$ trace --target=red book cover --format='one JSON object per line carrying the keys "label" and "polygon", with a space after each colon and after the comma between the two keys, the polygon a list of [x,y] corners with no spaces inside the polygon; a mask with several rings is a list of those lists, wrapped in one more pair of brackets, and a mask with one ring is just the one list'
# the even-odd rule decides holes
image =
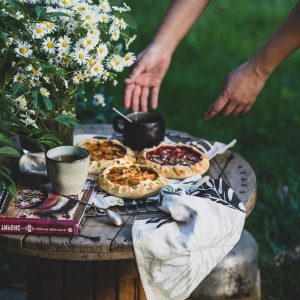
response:
{"label": "red book cover", "polygon": [[[19,186],[17,189],[18,198],[9,197],[5,190],[0,197],[0,233],[19,234],[33,234],[54,235],[71,236],[78,235],[84,216],[86,205],[83,204],[66,197],[52,193],[50,184],[47,184],[32,188]],[[85,188],[79,195],[70,197],[87,203],[94,192],[94,186],[91,181],[87,181]]]}

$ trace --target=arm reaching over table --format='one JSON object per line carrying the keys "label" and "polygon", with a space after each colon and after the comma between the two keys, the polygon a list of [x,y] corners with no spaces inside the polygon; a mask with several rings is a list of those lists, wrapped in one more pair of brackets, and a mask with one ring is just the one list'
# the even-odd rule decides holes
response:
{"label": "arm reaching over table", "polygon": [[265,84],[267,80],[279,64],[283,61],[298,48],[300,47],[300,0],[284,22],[266,43],[256,54],[253,58],[238,67],[229,74],[225,82],[222,93],[209,110],[205,113],[204,117],[208,119],[216,115],[221,114],[226,116],[239,114],[248,112],[251,108]]}
{"label": "arm reaching over table", "polygon": [[125,89],[124,102],[126,108],[132,108],[133,112],[138,110],[147,111],[148,105],[148,99],[150,95],[152,109],[156,109],[158,104],[158,96],[161,83],[169,67],[173,53],[179,43],[197,19],[204,11],[210,0],[173,0],[153,40],[145,50],[139,54],[137,61],[133,68],[129,78],[125,80],[126,85]]}

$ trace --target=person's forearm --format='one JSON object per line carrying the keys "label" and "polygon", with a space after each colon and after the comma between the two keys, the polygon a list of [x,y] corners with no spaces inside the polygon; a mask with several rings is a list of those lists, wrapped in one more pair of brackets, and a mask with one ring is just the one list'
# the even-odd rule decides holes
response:
{"label": "person's forearm", "polygon": [[154,38],[152,43],[165,51],[172,53],[176,48],[179,43],[189,30],[198,18],[204,11],[210,1],[211,0],[173,0]]}
{"label": "person's forearm", "polygon": [[279,64],[289,56],[293,52],[300,47],[300,0],[285,21],[266,43],[257,53],[250,61],[253,65],[259,75],[269,77]]}

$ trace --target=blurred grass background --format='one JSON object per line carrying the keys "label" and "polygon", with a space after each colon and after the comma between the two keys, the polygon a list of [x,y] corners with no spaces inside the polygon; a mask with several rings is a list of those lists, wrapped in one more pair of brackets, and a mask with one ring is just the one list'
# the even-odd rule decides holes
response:
{"label": "blurred grass background", "polygon": [[[295,4],[297,0],[214,0],[202,18],[193,28],[178,48],[176,52],[170,69],[161,88],[159,110],[166,118],[168,127],[211,139],[228,142],[234,138],[238,138],[238,145],[234,148],[251,163],[257,175],[258,187],[258,195],[256,207],[246,223],[246,227],[257,240],[259,247],[259,261],[262,279],[263,299],[300,299],[300,250],[296,255],[295,250],[300,244],[300,203],[299,199],[300,189],[300,87],[299,80],[300,52],[296,53],[280,66],[270,79],[251,112],[246,115],[228,118],[218,117],[208,121],[203,120],[202,115],[219,94],[227,74],[251,56],[273,32]],[[133,9],[133,13],[138,25],[138,37],[135,46],[137,52],[143,49],[150,41],[170,1],[137,0],[127,0]],[[20,257],[0,252],[0,287],[9,282],[24,277],[24,262]],[[110,89],[109,94],[115,97],[115,105],[121,109],[123,102],[123,83],[116,88]]]}

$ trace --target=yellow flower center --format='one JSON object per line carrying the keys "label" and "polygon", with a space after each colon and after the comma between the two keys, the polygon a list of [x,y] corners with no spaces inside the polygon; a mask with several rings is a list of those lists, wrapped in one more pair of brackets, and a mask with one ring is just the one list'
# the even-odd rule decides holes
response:
{"label": "yellow flower center", "polygon": [[99,66],[95,66],[94,69],[95,72],[98,72],[100,70]]}
{"label": "yellow flower center", "polygon": [[33,67],[31,71],[33,74],[37,74],[37,70]]}
{"label": "yellow flower center", "polygon": [[103,54],[104,52],[104,48],[99,48],[99,50],[98,50],[100,54]]}
{"label": "yellow flower center", "polygon": [[43,96],[45,96],[47,94],[46,90],[40,90],[40,94]]}
{"label": "yellow flower center", "polygon": [[62,45],[62,47],[66,48],[68,46],[68,42],[67,41],[63,41],[61,45]]}
{"label": "yellow flower center", "polygon": [[92,43],[92,41],[90,40],[88,40],[86,41],[87,45],[91,45]]}
{"label": "yellow flower center", "polygon": [[80,53],[78,56],[79,59],[84,59],[84,54]]}
{"label": "yellow flower center", "polygon": [[81,74],[80,73],[77,77],[78,80],[82,80],[83,79],[83,75]]}
{"label": "yellow flower center", "polygon": [[86,20],[91,20],[92,19],[91,15],[86,15]]}
{"label": "yellow flower center", "polygon": [[116,66],[119,66],[120,65],[120,61],[116,60],[115,62]]}
{"label": "yellow flower center", "polygon": [[53,28],[53,24],[51,23],[47,23],[46,26],[48,29],[52,29]]}
{"label": "yellow flower center", "polygon": [[26,51],[28,51],[26,47],[22,47],[21,49],[20,47],[20,53],[24,54],[28,52]]}
{"label": "yellow flower center", "polygon": [[54,43],[51,41],[47,43],[47,47],[50,49],[54,48]]}
{"label": "yellow flower center", "polygon": [[83,10],[84,12],[85,8],[84,6],[80,6],[82,7],[78,7],[78,10],[82,12]]}
{"label": "yellow flower center", "polygon": [[94,64],[94,60],[90,60],[88,64],[89,64],[89,65],[91,68]]}

